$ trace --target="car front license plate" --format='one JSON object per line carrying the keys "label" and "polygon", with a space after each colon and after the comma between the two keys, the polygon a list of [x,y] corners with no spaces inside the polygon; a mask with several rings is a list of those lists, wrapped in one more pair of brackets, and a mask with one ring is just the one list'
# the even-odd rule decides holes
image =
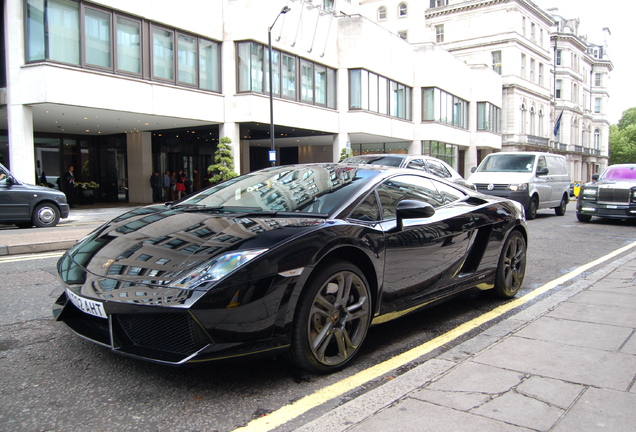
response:
{"label": "car front license plate", "polygon": [[68,289],[66,289],[66,294],[68,298],[77,308],[86,313],[98,317],[107,319],[107,316],[104,310],[102,303],[86,299],[77,295]]}

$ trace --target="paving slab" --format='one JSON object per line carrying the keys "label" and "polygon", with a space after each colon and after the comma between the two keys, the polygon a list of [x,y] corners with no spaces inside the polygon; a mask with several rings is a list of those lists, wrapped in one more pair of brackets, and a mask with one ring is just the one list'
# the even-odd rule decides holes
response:
{"label": "paving slab", "polygon": [[636,428],[636,394],[613,391],[608,389],[589,388],[577,402],[567,415],[551,432],[594,432],[598,431],[609,432],[633,432]]}

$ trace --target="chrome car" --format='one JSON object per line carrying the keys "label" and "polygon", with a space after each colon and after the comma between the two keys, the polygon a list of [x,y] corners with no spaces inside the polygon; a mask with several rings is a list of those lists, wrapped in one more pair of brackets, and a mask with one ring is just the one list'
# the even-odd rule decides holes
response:
{"label": "chrome car", "polygon": [[513,297],[520,289],[525,275],[527,232],[522,206],[509,200],[485,196],[424,173],[402,169],[350,164],[312,164],[267,168],[215,185],[168,206],[152,205],[126,213],[100,227],[67,251],[57,264],[64,289],[53,307],[54,317],[85,338],[123,355],[174,365],[252,355],[282,355],[300,367],[313,372],[332,372],[345,366],[358,352],[370,325],[390,320],[467,289],[491,290],[503,298]]}
{"label": "chrome car", "polygon": [[581,185],[577,202],[577,219],[582,222],[589,222],[594,217],[623,219],[628,218],[636,218],[636,164],[616,164],[608,167],[599,175],[594,173],[592,182]]}

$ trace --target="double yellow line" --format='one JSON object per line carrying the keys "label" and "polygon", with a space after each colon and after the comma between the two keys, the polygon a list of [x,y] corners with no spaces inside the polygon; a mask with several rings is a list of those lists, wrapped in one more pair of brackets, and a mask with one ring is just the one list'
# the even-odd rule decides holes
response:
{"label": "double yellow line", "polygon": [[610,253],[540,287],[521,297],[506,303],[443,334],[421,345],[383,362],[357,373],[338,382],[323,388],[312,394],[308,395],[265,416],[253,420],[246,425],[234,430],[245,432],[265,432],[270,431],[298,417],[308,411],[330,400],[342,395],[407,364],[460,337],[486,323],[532,300],[551,289],[572,279],[582,273],[635,247],[636,241]]}

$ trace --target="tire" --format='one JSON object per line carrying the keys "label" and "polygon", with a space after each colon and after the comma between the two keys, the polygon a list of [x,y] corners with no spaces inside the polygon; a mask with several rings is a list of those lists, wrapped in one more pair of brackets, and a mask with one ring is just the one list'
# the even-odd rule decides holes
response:
{"label": "tire", "polygon": [[365,338],[372,316],[372,303],[369,285],[363,273],[354,265],[347,262],[330,262],[324,267],[318,270],[316,275],[311,275],[311,281],[306,289],[301,295],[296,309],[292,331],[292,342],[287,358],[297,366],[310,372],[329,373],[342,369],[358,352]]}
{"label": "tire", "polygon": [[32,216],[32,223],[37,227],[53,227],[57,225],[60,219],[60,213],[56,206],[51,204],[45,203],[41,203],[36,206],[33,211]]}
{"label": "tire", "polygon": [[583,222],[590,222],[592,218],[592,216],[590,215],[578,213],[576,215],[578,221]]}
{"label": "tire", "polygon": [[568,198],[565,194],[562,198],[560,205],[554,209],[557,216],[563,216],[565,215],[568,202]]}
{"label": "tire", "polygon": [[494,292],[499,298],[512,298],[518,293],[521,288],[525,274],[527,253],[526,242],[522,234],[518,231],[512,231],[505,241],[499,257],[495,283]]}
{"label": "tire", "polygon": [[539,202],[538,204],[538,199],[536,195],[531,198],[529,203],[525,210],[527,220],[531,220],[535,219],[537,213]]}

